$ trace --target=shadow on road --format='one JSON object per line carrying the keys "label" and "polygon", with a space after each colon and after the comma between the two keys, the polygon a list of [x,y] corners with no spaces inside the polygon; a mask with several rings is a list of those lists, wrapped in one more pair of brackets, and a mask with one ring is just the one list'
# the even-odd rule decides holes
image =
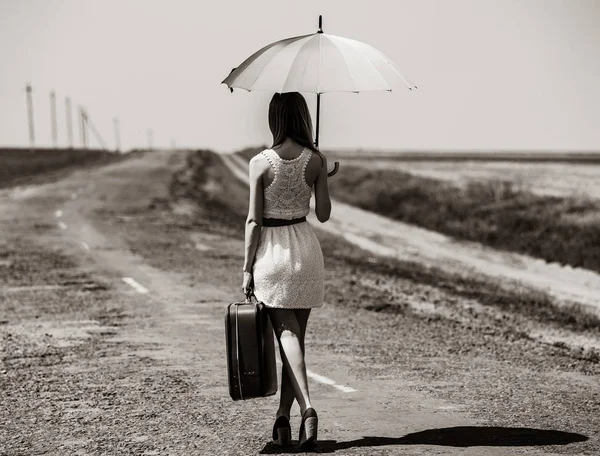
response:
{"label": "shadow on road", "polygon": [[[469,426],[432,429],[409,434],[402,437],[383,437],[367,436],[359,439],[343,442],[332,440],[319,440],[319,446],[316,452],[323,453],[332,453],[339,450],[361,447],[377,447],[391,445],[431,445],[461,447],[484,446],[529,446],[562,445],[589,440],[587,436],[580,434],[560,431],[525,428],[485,427]],[[281,448],[269,442],[259,454],[301,453],[297,447]]]}

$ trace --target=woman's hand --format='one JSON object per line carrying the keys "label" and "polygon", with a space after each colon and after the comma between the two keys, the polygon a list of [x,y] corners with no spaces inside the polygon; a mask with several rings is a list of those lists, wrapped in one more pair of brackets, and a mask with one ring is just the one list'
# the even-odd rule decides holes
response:
{"label": "woman's hand", "polygon": [[253,277],[252,273],[248,272],[244,272],[242,290],[245,296],[248,296],[250,292],[253,287]]}

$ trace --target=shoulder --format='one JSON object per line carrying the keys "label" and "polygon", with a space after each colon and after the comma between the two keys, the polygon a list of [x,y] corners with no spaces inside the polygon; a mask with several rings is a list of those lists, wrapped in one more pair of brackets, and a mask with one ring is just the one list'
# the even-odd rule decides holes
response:
{"label": "shoulder", "polygon": [[319,154],[318,154],[313,151],[310,152],[312,152],[307,166],[312,169],[318,170],[323,166],[327,167],[327,161],[325,155],[321,153]]}
{"label": "shoulder", "polygon": [[263,153],[259,153],[251,158],[249,162],[249,167],[251,171],[256,173],[261,174],[268,169],[270,165],[267,159]]}
{"label": "shoulder", "polygon": [[250,159],[249,164],[251,166],[260,166],[268,163],[268,161],[265,152],[269,151],[267,149],[255,155]]}

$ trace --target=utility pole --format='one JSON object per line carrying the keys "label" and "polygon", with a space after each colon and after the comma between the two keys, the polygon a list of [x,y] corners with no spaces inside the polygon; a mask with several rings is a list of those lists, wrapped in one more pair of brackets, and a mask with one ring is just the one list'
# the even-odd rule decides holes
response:
{"label": "utility pole", "polygon": [[34,123],[33,112],[32,89],[31,84],[28,83],[26,86],[26,91],[28,119],[29,137],[30,141],[30,151],[33,151],[35,144]]}
{"label": "utility pole", "polygon": [[65,99],[66,117],[67,132],[68,142],[69,148],[73,149],[73,127],[72,122],[71,101],[68,95]]}
{"label": "utility pole", "polygon": [[150,151],[153,150],[153,131],[152,129],[148,129],[148,148]]}
{"label": "utility pole", "polygon": [[53,146],[56,149],[58,145],[57,128],[56,107],[56,95],[54,91],[51,91],[50,94],[51,118],[51,130]]}
{"label": "utility pole", "polygon": [[87,115],[84,108],[80,106],[79,105],[80,121],[80,131],[82,146],[84,149],[87,148]]}
{"label": "utility pole", "polygon": [[120,128],[118,116],[113,119],[114,125],[115,136],[116,146],[116,152],[120,152],[121,150]]}

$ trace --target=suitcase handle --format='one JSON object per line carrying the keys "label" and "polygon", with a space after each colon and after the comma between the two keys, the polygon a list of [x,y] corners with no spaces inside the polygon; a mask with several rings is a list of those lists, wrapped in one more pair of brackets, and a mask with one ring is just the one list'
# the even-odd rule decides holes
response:
{"label": "suitcase handle", "polygon": [[250,287],[248,290],[248,291],[245,296],[246,296],[246,298],[245,302],[248,304],[252,303],[251,302],[251,297],[254,296],[255,300],[257,300],[256,296],[255,296],[253,291]]}

